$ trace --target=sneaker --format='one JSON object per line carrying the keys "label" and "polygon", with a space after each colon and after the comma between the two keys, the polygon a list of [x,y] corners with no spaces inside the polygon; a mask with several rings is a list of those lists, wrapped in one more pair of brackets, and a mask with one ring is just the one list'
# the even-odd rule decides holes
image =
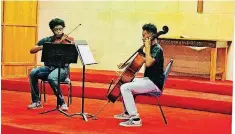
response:
{"label": "sneaker", "polygon": [[142,121],[141,120],[137,121],[132,120],[134,119],[130,119],[127,121],[119,123],[120,126],[131,127],[135,127],[142,126]]}
{"label": "sneaker", "polygon": [[40,101],[36,102],[34,102],[29,105],[28,104],[28,109],[33,109],[42,108],[43,107]]}
{"label": "sneaker", "polygon": [[60,110],[67,111],[68,111],[68,107],[66,103],[63,103],[60,108],[62,109]]}
{"label": "sneaker", "polygon": [[123,114],[115,115],[114,114],[114,118],[119,119],[130,119],[131,116],[127,115],[129,114],[121,113]]}
{"label": "sneaker", "polygon": [[65,80],[65,82],[69,82],[68,83],[72,81],[67,77]]}

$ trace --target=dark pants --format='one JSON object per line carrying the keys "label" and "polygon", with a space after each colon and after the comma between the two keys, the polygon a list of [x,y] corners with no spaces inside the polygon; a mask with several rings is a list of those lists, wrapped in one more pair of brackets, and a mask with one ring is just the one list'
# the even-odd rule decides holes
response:
{"label": "dark pants", "polygon": [[[41,66],[43,67],[34,68],[30,73],[29,77],[30,81],[31,93],[32,102],[35,102],[40,101],[39,95],[38,80],[38,79],[47,80],[53,90],[55,95],[56,95],[58,104],[60,105],[64,103],[64,99],[62,94],[59,88],[58,87],[58,68],[45,66]],[[68,67],[65,67],[60,69],[60,81],[64,81],[67,77],[68,71]]]}

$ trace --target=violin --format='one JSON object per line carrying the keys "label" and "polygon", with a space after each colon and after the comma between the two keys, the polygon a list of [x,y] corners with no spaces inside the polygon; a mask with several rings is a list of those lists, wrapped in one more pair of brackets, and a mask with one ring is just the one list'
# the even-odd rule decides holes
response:
{"label": "violin", "polygon": [[67,36],[70,34],[80,26],[82,25],[80,24],[76,26],[71,32],[67,34],[63,34],[61,38],[57,39],[55,38],[53,42],[55,44],[74,44],[74,38]]}
{"label": "violin", "polygon": [[74,43],[74,39],[73,38],[68,36],[69,35],[63,34],[64,35],[60,38],[54,40],[53,43],[56,44],[73,44]]}

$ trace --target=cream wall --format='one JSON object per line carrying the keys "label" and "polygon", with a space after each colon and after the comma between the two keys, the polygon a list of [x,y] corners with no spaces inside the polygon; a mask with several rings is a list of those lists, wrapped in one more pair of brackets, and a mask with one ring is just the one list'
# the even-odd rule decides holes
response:
{"label": "cream wall", "polygon": [[[227,74],[226,79],[231,80],[233,80],[234,76],[233,75],[234,71],[233,73],[234,65],[234,59],[235,61],[234,57],[234,53],[235,49],[234,46],[235,36],[234,34],[233,40],[233,42],[228,52],[228,61],[227,70]],[[234,32],[235,34],[235,27],[234,28]],[[234,16],[235,18],[235,13]],[[234,24],[235,25],[235,21]]]}
{"label": "cream wall", "polygon": [[[75,39],[87,40],[96,60],[100,64],[89,66],[87,68],[106,70],[117,70],[116,65],[121,62],[124,62],[136,49],[142,45],[141,36],[142,31],[141,26],[146,23],[154,23],[160,31],[163,25],[167,25],[170,30],[164,37],[178,37],[181,35],[185,35],[193,38],[214,39],[219,39],[232,40],[233,35],[234,23],[235,3],[231,1],[216,2],[204,1],[204,9],[203,14],[197,14],[197,0],[191,1],[183,1],[152,1],[148,2],[134,1],[123,2],[111,1],[104,1],[106,2],[96,1],[91,2],[73,1],[69,2],[61,1],[49,2],[51,1],[40,1],[39,20],[39,39],[52,34],[48,26],[48,22],[53,18],[58,17],[64,19],[66,23],[66,28],[65,33],[69,32],[80,23],[83,25],[71,34]],[[188,61],[185,57],[178,60],[179,62],[175,62],[175,68],[172,69],[176,71],[192,72],[188,68],[194,68],[195,73],[209,73],[208,68],[209,62],[207,61],[210,55],[207,49],[199,52],[186,48],[179,48],[179,52],[183,49],[187,55],[193,59],[203,57],[208,57],[197,61],[195,66],[191,67],[191,63],[187,64],[182,68],[178,63],[182,62],[187,63]],[[72,67],[81,67],[81,63],[72,65]],[[166,64],[170,57],[166,55]],[[201,65],[206,66],[202,69],[198,69]],[[196,56],[201,53],[206,56]],[[172,48],[166,48],[175,51],[174,47]],[[38,64],[40,60],[40,54],[38,57]],[[190,56],[191,51],[193,51],[193,55]],[[228,71],[233,70],[228,67]],[[229,62],[232,61],[230,56]],[[229,56],[232,53],[231,50]]]}

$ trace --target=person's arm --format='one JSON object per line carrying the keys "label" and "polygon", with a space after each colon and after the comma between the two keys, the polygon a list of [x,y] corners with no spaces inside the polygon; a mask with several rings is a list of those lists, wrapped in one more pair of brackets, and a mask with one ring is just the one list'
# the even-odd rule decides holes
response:
{"label": "person's arm", "polygon": [[30,49],[30,53],[33,54],[37,53],[37,52],[42,50],[43,46],[44,43],[48,41],[49,38],[44,38],[40,40],[34,47]]}
{"label": "person's arm", "polygon": [[32,54],[36,53],[41,50],[42,50],[43,46],[39,46],[38,45],[34,46],[34,47],[30,49],[30,53]]}

